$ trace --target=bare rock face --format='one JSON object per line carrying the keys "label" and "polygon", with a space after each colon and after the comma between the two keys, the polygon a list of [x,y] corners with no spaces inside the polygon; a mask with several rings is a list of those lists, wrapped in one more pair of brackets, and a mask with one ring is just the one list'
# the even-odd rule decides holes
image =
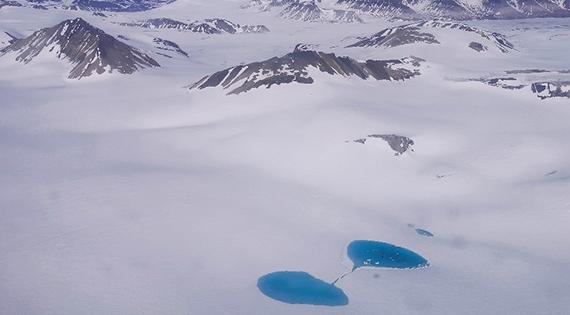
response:
{"label": "bare rock face", "polygon": [[310,69],[333,75],[346,77],[355,76],[365,80],[371,78],[377,80],[403,80],[411,78],[420,74],[418,67],[422,60],[414,57],[392,60],[368,60],[363,62],[355,60],[349,57],[339,57],[334,54],[311,50],[306,50],[307,45],[298,45],[293,52],[281,57],[275,57],[267,60],[229,68],[205,77],[191,86],[190,89],[201,89],[218,87],[229,91],[228,94],[237,94],[261,87],[269,88],[274,85],[293,83],[312,84],[314,80],[309,73]]}
{"label": "bare rock face", "polygon": [[27,63],[33,60],[41,54],[54,54],[57,58],[69,61],[74,66],[67,78],[74,79],[80,79],[95,74],[101,74],[105,72],[118,72],[124,74],[130,74],[141,69],[160,66],[155,60],[137,49],[118,40],[80,18],[66,20],[55,26],[42,29],[25,38],[16,40],[10,45],[0,50],[0,55],[5,57],[9,54],[15,54],[16,61]]}

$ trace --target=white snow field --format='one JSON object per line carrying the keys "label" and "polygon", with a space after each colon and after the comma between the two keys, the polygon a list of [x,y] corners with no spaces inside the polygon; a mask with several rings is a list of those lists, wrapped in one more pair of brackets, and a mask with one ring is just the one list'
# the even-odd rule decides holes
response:
{"label": "white snow field", "polygon": [[[19,37],[79,16],[111,35],[128,37],[124,42],[142,50],[162,65],[130,74],[106,73],[76,80],[66,79],[72,66],[47,50],[28,64],[16,62],[10,53],[0,57],[0,315],[96,314],[119,315],[162,314],[306,314],[561,315],[570,313],[570,97],[539,98],[529,88],[505,89],[476,81],[481,78],[516,77],[521,80],[570,80],[570,18],[461,22],[481,29],[504,34],[516,49],[504,53],[474,34],[434,28],[441,45],[419,43],[392,47],[344,48],[360,38],[406,22],[364,16],[366,23],[322,23],[280,19],[275,12],[241,8],[245,0],[180,0],[154,10],[137,13],[106,13],[106,18],[82,11],[9,7],[0,8],[0,30]],[[298,42],[315,45],[318,50],[361,60],[422,57],[421,75],[404,81],[381,81],[331,75],[312,69],[313,84],[291,83],[257,88],[235,96],[220,88],[190,90],[186,87],[216,71],[290,53]],[[398,245],[417,252],[430,261],[430,267],[417,269],[360,268],[336,283],[350,299],[347,305],[333,306],[282,303],[265,295],[257,288],[258,277],[277,271],[303,271],[329,283],[353,267],[345,250],[352,240],[374,240]],[[270,33],[211,34],[123,26],[117,23],[164,17],[185,21],[222,17],[239,24],[268,26]],[[352,141],[374,134],[397,134],[413,139],[414,149],[397,156],[384,140],[368,138],[365,144]],[[152,40],[157,37],[176,42],[190,57],[158,55]],[[467,46],[476,39],[490,48],[479,53]],[[543,69],[553,72],[508,74],[504,71]],[[419,236],[409,224],[433,233],[434,237]]]}

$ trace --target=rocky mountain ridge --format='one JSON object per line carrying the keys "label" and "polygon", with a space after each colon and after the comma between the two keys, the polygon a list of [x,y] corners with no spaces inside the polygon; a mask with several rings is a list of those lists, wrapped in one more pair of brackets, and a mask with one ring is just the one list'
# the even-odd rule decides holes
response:
{"label": "rocky mountain ridge", "polygon": [[408,79],[420,74],[419,67],[423,60],[414,57],[390,60],[374,60],[358,61],[349,57],[336,56],[335,54],[312,50],[307,50],[305,45],[298,45],[293,52],[281,57],[275,57],[262,61],[232,67],[207,76],[190,86],[191,90],[201,90],[207,88],[219,88],[230,91],[226,94],[238,94],[262,87],[269,88],[274,85],[287,84],[291,83],[312,84],[315,80],[311,75],[311,71],[318,71],[332,76],[357,77],[364,80],[369,79],[395,81]]}

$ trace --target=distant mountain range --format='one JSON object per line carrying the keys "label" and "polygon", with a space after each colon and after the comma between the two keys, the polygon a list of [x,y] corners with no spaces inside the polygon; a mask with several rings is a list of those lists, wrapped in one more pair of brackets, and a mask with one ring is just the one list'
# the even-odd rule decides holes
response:
{"label": "distant mountain range", "polygon": [[[96,11],[130,12],[143,11],[153,9],[172,2],[177,0],[106,0],[73,0],[71,5],[81,10]],[[37,1],[35,0],[27,0],[30,1]]]}
{"label": "distant mountain range", "polygon": [[[570,17],[570,0],[333,0],[329,1],[313,0],[245,0],[243,7],[249,8],[254,7],[264,11],[278,10],[278,15],[284,18],[304,21],[337,22],[362,22],[361,14],[374,15],[408,19],[444,17],[462,20],[473,19],[516,19],[534,17]],[[60,8],[75,10],[121,12],[131,12],[151,10],[170,3],[177,0],[39,0],[0,0],[0,8],[7,6],[27,6],[39,9]]]}
{"label": "distant mountain range", "polygon": [[320,4],[320,0],[251,0],[242,7],[245,8],[256,8],[262,11],[267,11],[278,10],[278,16],[288,19],[311,22],[343,22],[350,23],[357,22],[361,24],[362,20],[358,14],[353,10],[346,10],[338,8],[323,8]]}
{"label": "distant mountain range", "polygon": [[150,10],[175,1],[177,0],[0,0],[0,8],[3,6],[29,6],[37,9],[60,8],[72,10],[101,11],[120,12],[133,12]]}
{"label": "distant mountain range", "polygon": [[471,19],[513,19],[535,17],[570,17],[570,0],[335,0],[331,9],[331,2],[327,2],[329,6],[325,10],[323,1],[319,0],[251,0],[243,7],[256,7],[265,12],[277,8],[281,9],[280,16],[293,19],[307,21],[332,21],[357,22],[362,20],[357,13],[364,14],[409,19],[421,19],[442,17],[462,20]]}
{"label": "distant mountain range", "polygon": [[161,66],[156,61],[141,51],[118,40],[80,18],[66,20],[52,27],[42,29],[25,38],[15,40],[8,46],[0,49],[0,57],[5,58],[12,56],[16,61],[27,63],[42,55],[53,55],[59,59],[69,61],[73,66],[68,78],[73,79],[80,79],[95,74],[101,74],[107,72],[116,72],[124,74],[129,74],[144,68]]}
{"label": "distant mountain range", "polygon": [[260,33],[269,32],[269,29],[263,25],[241,25],[225,19],[215,18],[192,22],[188,23],[168,18],[153,18],[140,21],[127,23],[119,23],[124,26],[139,27],[154,29],[174,29],[182,31],[188,31],[197,33],[214,34],[218,34],[255,33]]}
{"label": "distant mountain range", "polygon": [[566,17],[570,16],[570,0],[466,0],[337,0],[338,4],[350,9],[377,15],[409,18],[422,17],[446,17],[460,19],[512,19],[534,17]]}
{"label": "distant mountain range", "polygon": [[305,45],[299,44],[293,52],[281,57],[276,57],[259,62],[236,66],[214,73],[203,78],[191,86],[190,89],[219,88],[230,91],[226,94],[238,94],[261,87],[269,88],[274,85],[295,83],[309,84],[314,83],[314,78],[310,75],[313,70],[333,76],[349,77],[353,76],[361,79],[390,80],[403,80],[411,78],[420,74],[419,67],[423,60],[413,57],[395,60],[367,60],[362,62],[348,57],[340,57],[333,54],[308,49]]}

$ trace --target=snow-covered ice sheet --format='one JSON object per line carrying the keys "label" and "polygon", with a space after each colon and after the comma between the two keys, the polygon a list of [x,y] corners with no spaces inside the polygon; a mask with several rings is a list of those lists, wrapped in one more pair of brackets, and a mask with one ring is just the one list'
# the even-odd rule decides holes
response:
{"label": "snow-covered ice sheet", "polygon": [[[442,45],[409,45],[393,48],[344,48],[358,38],[401,23],[379,19],[360,24],[308,23],[279,19],[273,13],[239,9],[243,1],[178,1],[148,12],[111,14],[106,19],[86,12],[5,7],[0,10],[0,28],[20,37],[78,15],[112,35],[129,37],[128,43],[152,55],[162,66],[128,75],[108,74],[73,81],[65,78],[70,66],[48,55],[27,65],[0,56],[0,314],[498,314],[567,314],[570,304],[566,294],[570,289],[570,194],[570,124],[570,98],[539,99],[529,90],[507,90],[461,79],[503,74],[508,70],[538,69],[557,70],[570,69],[567,53],[570,49],[568,19],[466,22],[483,29],[504,33],[517,49],[506,54],[495,51],[479,53],[466,46],[472,38],[444,32]],[[421,76],[403,82],[364,80],[311,72],[316,83],[279,85],[230,96],[219,90],[190,91],[185,87],[219,70],[290,53],[297,43],[316,44],[320,50],[362,60],[398,58],[412,55],[425,59]],[[257,289],[258,278],[277,271],[302,271],[329,283],[353,268],[345,250],[353,240],[376,240],[412,249],[430,261],[427,268],[400,270],[360,268],[337,282],[350,301],[342,306],[291,305],[270,299]],[[272,32],[260,34],[208,35],[168,30],[149,30],[120,26],[113,21],[135,21],[151,17],[167,17],[189,21],[220,16],[241,24],[266,25]],[[398,134],[414,140],[414,150],[397,156],[385,141],[352,142],[370,134]],[[153,39],[158,37],[177,43],[191,57],[169,59],[156,54]],[[434,237],[420,236],[409,224],[428,230]]]}

